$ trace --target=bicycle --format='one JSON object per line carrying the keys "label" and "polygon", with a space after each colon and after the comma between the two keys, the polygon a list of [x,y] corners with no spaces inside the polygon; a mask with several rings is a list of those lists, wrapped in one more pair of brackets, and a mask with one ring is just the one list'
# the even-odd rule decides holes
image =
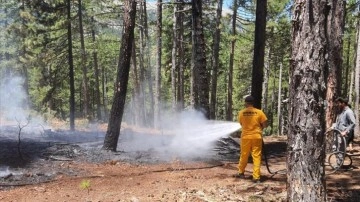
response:
{"label": "bicycle", "polygon": [[347,145],[345,137],[341,135],[341,132],[337,129],[330,129],[325,132],[326,143],[325,151],[326,155],[325,160],[325,166],[329,165],[331,169],[329,173],[333,173],[345,167],[349,167],[352,165],[352,161],[351,156],[350,156],[346,153],[346,149]]}

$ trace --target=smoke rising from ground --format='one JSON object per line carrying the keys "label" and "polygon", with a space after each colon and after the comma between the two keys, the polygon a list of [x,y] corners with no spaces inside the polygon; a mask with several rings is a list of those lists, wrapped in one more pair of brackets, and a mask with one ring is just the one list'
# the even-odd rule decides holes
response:
{"label": "smoke rising from ground", "polygon": [[[239,130],[240,126],[238,122],[214,121],[207,120],[201,112],[192,109],[179,112],[162,109],[160,129],[155,134],[150,131],[156,130],[151,127],[141,131],[137,131],[125,130],[121,132],[118,145],[118,151],[130,152],[134,153],[141,152],[155,151],[160,159],[165,160],[171,159],[179,157],[184,158],[191,158],[202,157],[208,155],[214,147],[214,143],[219,139]],[[25,91],[23,87],[24,81],[21,77],[15,76],[0,80],[0,133],[4,125],[11,126],[15,132],[11,133],[7,132],[0,135],[10,135],[17,138],[18,127],[25,126],[22,131],[25,134],[21,137],[46,139],[46,141],[59,141],[73,143],[80,143],[83,147],[92,148],[101,148],[105,136],[105,132],[94,131],[86,134],[79,131],[74,133],[70,133],[65,131],[53,131],[49,132],[47,124],[43,121],[42,117],[37,115],[29,109],[28,103]],[[123,121],[134,120],[133,114],[138,112],[133,109],[129,108],[124,111],[131,112],[124,117]],[[135,125],[134,128],[143,128],[145,127]],[[44,128],[47,132],[46,137],[44,136]],[[41,132],[42,136],[38,136]]]}
{"label": "smoke rising from ground", "polygon": [[1,79],[0,88],[0,107],[1,117],[7,120],[12,121],[26,121],[26,120],[29,115],[30,114],[26,113],[25,108],[27,108],[26,104],[26,100],[25,91],[24,91],[22,86],[24,82],[23,78],[18,77],[14,77],[12,78],[8,78],[4,79],[4,78]]}
{"label": "smoke rising from ground", "polygon": [[46,124],[44,123],[43,118],[37,115],[29,109],[27,97],[23,86],[24,84],[24,79],[18,76],[14,76],[2,75],[0,82],[0,126],[4,125],[8,125],[16,127],[23,127],[23,131],[26,132],[38,133],[42,131]]}

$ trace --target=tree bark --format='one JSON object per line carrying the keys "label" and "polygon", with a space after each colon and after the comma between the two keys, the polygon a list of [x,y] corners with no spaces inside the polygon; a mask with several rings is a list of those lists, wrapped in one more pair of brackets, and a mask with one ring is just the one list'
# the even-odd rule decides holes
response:
{"label": "tree bark", "polygon": [[71,0],[67,0],[67,29],[68,49],[68,57],[69,65],[70,93],[70,100],[69,98],[70,106],[70,130],[73,131],[75,130],[75,94],[74,75],[74,67],[73,60],[72,41],[72,35],[71,12]]}
{"label": "tree bark", "polygon": [[282,97],[281,99],[282,89],[282,73],[283,65],[281,61],[280,66],[279,74],[278,89],[278,99],[277,103],[278,105],[277,109],[278,121],[277,119],[278,123],[278,135],[282,135],[282,124],[281,122],[282,118],[281,107],[281,103]]}
{"label": "tree bark", "polygon": [[220,42],[221,30],[220,28],[221,24],[222,12],[222,8],[223,0],[217,0],[217,6],[215,30],[213,37],[213,47],[212,58],[211,63],[212,61],[211,69],[212,67],[211,83],[210,104],[210,119],[216,119],[216,115],[217,91],[217,82],[219,63]]}
{"label": "tree bark", "polygon": [[[206,56],[205,51],[206,49],[203,29],[202,16],[202,0],[198,0],[196,1],[192,1],[192,48],[194,67],[193,66],[194,74],[194,81],[195,91],[196,98],[195,96],[195,109],[202,111],[206,118],[209,118],[209,90],[208,75],[206,67]],[[198,99],[198,104],[196,101]]]}
{"label": "tree bark", "polygon": [[125,0],[124,3],[123,30],[122,38],[121,42],[119,58],[117,74],[114,92],[114,97],[111,110],[110,115],[108,126],[106,134],[104,141],[103,149],[106,150],[116,151],[119,136],[126,98],[128,81],[129,77],[130,65],[131,56],[134,37],[134,33],[136,10],[136,0]]}
{"label": "tree bark", "polygon": [[327,56],[326,23],[327,23],[326,14],[327,5],[325,1],[299,0],[295,0],[293,11],[291,68],[290,97],[290,107],[288,139],[287,154],[287,201],[326,201],[326,194],[324,166],[325,151],[324,140],[325,125],[324,121],[325,115],[325,107],[324,103],[326,94],[326,77],[324,73],[327,69]]}
{"label": "tree bark", "polygon": [[157,47],[156,45],[157,51],[157,56],[155,72],[155,86],[154,107],[154,127],[157,128],[160,126],[161,119],[160,118],[160,111],[161,113],[160,102],[161,82],[161,70],[162,64],[161,66],[162,48],[162,0],[157,0],[157,19],[156,24],[157,24],[156,28],[157,42]]}
{"label": "tree bark", "polygon": [[344,1],[340,0],[332,0],[327,9],[328,12],[326,25],[327,27],[326,37],[328,46],[328,65],[327,86],[326,99],[327,103],[326,114],[326,128],[330,128],[335,121],[336,117],[336,110],[335,99],[341,95],[342,56],[342,40],[344,29]]}
{"label": "tree bark", "polygon": [[345,75],[343,75],[344,81],[344,91],[343,96],[345,97],[349,97],[348,88],[349,90],[349,78],[350,62],[350,57],[351,41],[351,37],[349,36],[347,37],[347,41],[346,58],[346,64]]}
{"label": "tree bark", "polygon": [[[24,81],[23,86],[25,91],[25,95],[26,97],[24,100],[25,107],[30,107],[29,104],[29,75],[27,66],[24,64],[23,63],[21,67],[22,73],[23,78],[24,76]],[[22,50],[20,53],[20,58],[26,58],[26,46],[24,45],[25,40],[25,36],[22,36],[22,40],[21,38],[23,44],[22,46]],[[20,11],[23,12],[24,12],[25,8],[25,4],[24,0],[22,0],[21,3],[22,5]],[[22,17],[22,26],[26,27],[28,25],[25,25],[25,21]]]}
{"label": "tree bark", "polygon": [[254,107],[261,109],[262,93],[263,71],[264,64],[265,40],[266,27],[267,7],[267,0],[257,0],[256,7],[256,12],[255,31],[254,52],[253,56],[252,77],[251,94],[255,99]]}
{"label": "tree bark", "polygon": [[359,137],[360,135],[360,128],[359,123],[360,115],[359,117],[360,105],[359,107],[360,99],[360,42],[360,21],[358,18],[357,29],[357,40],[356,59],[355,76],[354,80],[355,84],[355,88],[354,92],[355,96],[355,106],[354,110],[355,116],[357,119],[358,120],[355,127],[355,133],[356,137]]}
{"label": "tree bark", "polygon": [[177,111],[177,79],[177,74],[178,60],[177,55],[178,57],[178,43],[179,45],[178,32],[179,15],[178,10],[179,10],[178,6],[179,6],[177,3],[175,6],[174,4],[173,21],[173,31],[172,50],[172,57],[171,76],[171,81],[172,101],[172,109],[175,111]]}
{"label": "tree bark", "polygon": [[143,107],[141,97],[139,96],[141,92],[141,81],[139,78],[136,53],[136,45],[135,41],[133,41],[132,52],[131,62],[132,72],[133,85],[132,96],[132,101],[130,105],[132,122],[131,123],[138,126],[142,125],[142,120],[144,117],[142,113],[141,113],[143,109],[140,107]]}
{"label": "tree bark", "polygon": [[[270,126],[270,134],[273,134],[274,128],[274,118],[273,114],[275,113],[276,109],[276,92],[277,87],[276,85],[276,81],[274,78],[272,81],[272,87],[270,105],[270,110],[268,110],[268,114],[272,115],[270,116],[268,116],[268,126]],[[275,74],[274,77],[275,79]]]}
{"label": "tree bark", "polygon": [[226,116],[226,120],[231,121],[232,121],[233,117],[233,103],[232,99],[233,91],[233,74],[234,56],[235,52],[236,34],[236,24],[238,5],[238,1],[233,1],[233,7],[232,24],[231,28],[232,30],[231,32],[232,36],[231,43],[230,47],[231,47],[230,53],[229,64],[228,76],[227,95],[227,105]]}
{"label": "tree bark", "polygon": [[[185,105],[185,75],[185,47],[184,49],[186,43],[184,43],[184,12],[180,12],[179,14],[178,31],[178,37],[179,41],[178,46],[178,76],[177,95],[177,106],[179,110],[183,110]],[[180,4],[178,9],[183,10],[184,9],[184,5]],[[185,1],[181,0],[181,3],[185,3],[183,2]]]}
{"label": "tree bark", "polygon": [[144,61],[146,66],[145,77],[146,77],[147,85],[147,91],[148,91],[145,102],[146,108],[145,113],[146,113],[144,117],[145,119],[146,126],[153,126],[153,124],[154,110],[153,105],[154,107],[154,95],[152,69],[150,62],[150,57],[151,59],[150,52],[150,41],[149,30],[147,14],[147,4],[145,0],[143,4],[143,18],[145,41],[144,45],[145,55],[144,54],[145,59]]}
{"label": "tree bark", "polygon": [[266,114],[270,114],[268,112],[268,98],[269,86],[270,70],[271,52],[271,47],[270,45],[267,55],[267,61],[264,65],[264,80],[262,86],[263,84],[263,89],[262,95],[263,101],[262,106],[263,106],[262,108]]}
{"label": "tree bark", "polygon": [[81,49],[80,51],[81,55],[81,59],[82,75],[83,76],[82,80],[82,84],[83,104],[83,116],[86,118],[90,118],[89,115],[89,104],[90,106],[89,97],[88,82],[87,71],[88,73],[87,67],[86,52],[84,38],[84,33],[82,15],[82,0],[78,0],[78,7],[79,25],[80,39]]}
{"label": "tree bark", "polygon": [[[353,89],[354,84],[355,70],[355,68],[351,68],[350,79],[349,87],[348,100],[351,101],[353,100],[353,93],[354,87]],[[353,62],[354,66],[356,66],[356,57],[355,55]],[[356,51],[356,47],[354,48]],[[356,46],[356,45],[355,43],[354,46]]]}
{"label": "tree bark", "polygon": [[102,97],[104,113],[104,118],[108,119],[108,114],[109,114],[108,110],[106,106],[108,106],[108,99],[107,95],[108,89],[106,86],[107,86],[107,80],[108,82],[106,71],[105,73],[105,68],[103,64],[101,67],[101,76],[102,80],[101,84],[102,92]]}
{"label": "tree bark", "polygon": [[[96,107],[96,111],[97,117],[96,115],[97,120],[101,120],[103,119],[102,115],[101,111],[102,112],[101,108],[103,107],[101,104],[100,86],[100,82],[99,80],[100,74],[98,62],[98,57],[97,48],[94,48],[93,55],[94,63],[95,89],[95,97]],[[91,31],[92,36],[92,40],[93,44],[96,44],[96,36],[94,28],[92,28]],[[92,18],[92,22],[94,25],[94,18]]]}
{"label": "tree bark", "polygon": [[[144,2],[140,1],[138,16],[139,16],[139,48],[138,46],[139,52],[139,56],[138,54],[139,62],[139,81],[140,87],[138,92],[136,95],[138,98],[138,107],[137,105],[138,111],[138,120],[137,118],[138,123],[137,124],[141,126],[144,126],[147,119],[146,118],[146,82],[147,81],[146,76],[146,70],[147,66],[145,61],[146,53],[145,55],[146,41],[145,27],[144,10]],[[135,55],[132,56],[136,57]],[[137,50],[136,47],[135,50]]]}

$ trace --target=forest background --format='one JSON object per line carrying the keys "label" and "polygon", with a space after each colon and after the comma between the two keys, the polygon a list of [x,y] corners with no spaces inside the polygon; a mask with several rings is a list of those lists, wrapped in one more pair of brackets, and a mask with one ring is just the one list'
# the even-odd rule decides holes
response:
{"label": "forest background", "polygon": [[[89,0],[69,1],[46,0],[20,1],[1,1],[0,10],[0,74],[2,86],[14,85],[12,78],[22,78],[18,80],[26,92],[21,104],[41,114],[47,119],[57,118],[71,122],[72,117],[93,121],[107,122],[114,94],[114,86],[119,58],[119,45],[122,32],[123,12],[121,1],[93,1]],[[159,24],[157,5],[155,1],[139,1],[137,7],[135,34],[131,62],[130,74],[124,122],[144,127],[155,127],[162,121],[155,115],[160,111],[179,111],[191,108],[195,106],[192,48],[191,4],[186,1],[162,1],[162,17]],[[256,5],[254,1],[215,1],[209,0],[203,2],[203,26],[206,52],[206,64],[209,92],[209,119],[236,121],[236,114],[243,106],[243,97],[251,93],[252,62],[254,57],[255,13]],[[265,56],[264,61],[264,82],[257,84],[262,86],[262,108],[268,116],[270,127],[266,130],[266,134],[286,134],[290,69],[291,35],[293,1],[287,0],[269,0],[267,4]],[[359,114],[358,102],[359,88],[355,81],[359,82],[359,73],[356,62],[359,26],[359,1],[349,0],[346,5],[341,66],[341,89],[337,95],[349,98],[351,105],[356,107],[355,112]],[[1,110],[5,113],[8,101],[1,97]],[[217,27],[220,31],[218,46],[215,38]],[[216,14],[220,9],[221,15]]]}
{"label": "forest background", "polygon": [[[238,110],[242,108],[244,96],[251,94],[256,98],[255,107],[262,108],[268,116],[270,125],[265,131],[265,135],[278,134],[287,134],[287,192],[289,201],[297,201],[305,196],[310,201],[321,201],[325,199],[324,157],[325,151],[324,132],[336,120],[335,99],[340,96],[348,98],[356,116],[359,117],[360,33],[359,2],[354,0],[344,1],[315,1],[261,0],[255,1],[235,0],[223,11],[223,1],[157,1],[155,5],[151,2],[130,0],[124,1],[71,1],[43,0],[23,1],[1,1],[1,34],[0,38],[1,86],[14,91],[1,98],[1,113],[16,115],[5,104],[14,103],[15,83],[21,84],[25,92],[19,104],[40,114],[47,120],[58,118],[69,122],[70,130],[76,130],[75,119],[81,119],[90,122],[109,122],[103,149],[116,151],[121,122],[140,127],[157,128],[168,123],[166,114],[179,112],[189,109],[200,110],[207,119],[235,121]],[[359,123],[355,133],[359,135]],[[16,117],[20,129],[20,120]]]}

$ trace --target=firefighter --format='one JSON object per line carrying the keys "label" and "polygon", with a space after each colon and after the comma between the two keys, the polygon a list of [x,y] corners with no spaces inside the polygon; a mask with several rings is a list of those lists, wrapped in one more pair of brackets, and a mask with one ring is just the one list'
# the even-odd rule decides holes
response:
{"label": "firefighter", "polygon": [[267,118],[263,111],[259,109],[256,109],[253,105],[254,101],[254,97],[248,95],[245,99],[245,109],[242,109],[238,114],[238,120],[242,128],[240,143],[240,157],[238,167],[238,172],[236,175],[237,178],[245,178],[244,172],[248,162],[249,155],[251,153],[253,161],[253,169],[252,180],[256,183],[260,183],[260,171],[262,152],[262,133],[263,129],[267,127]]}

